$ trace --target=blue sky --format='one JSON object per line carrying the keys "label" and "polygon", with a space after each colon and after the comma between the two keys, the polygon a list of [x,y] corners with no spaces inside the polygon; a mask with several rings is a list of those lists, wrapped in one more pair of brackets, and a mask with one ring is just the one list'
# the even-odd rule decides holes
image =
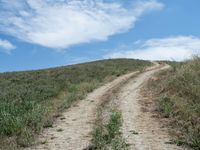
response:
{"label": "blue sky", "polygon": [[199,17],[200,13],[200,0],[134,0],[127,1],[121,0],[16,0],[0,0],[0,72],[38,69],[66,65],[101,59],[112,58],[135,58],[151,60],[183,60],[189,58],[194,54],[200,54],[200,21]]}

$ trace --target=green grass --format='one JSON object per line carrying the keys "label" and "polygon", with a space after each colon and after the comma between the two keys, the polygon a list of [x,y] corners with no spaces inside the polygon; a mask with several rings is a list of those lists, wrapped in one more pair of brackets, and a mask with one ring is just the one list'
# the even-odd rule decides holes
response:
{"label": "green grass", "polygon": [[115,60],[107,60],[81,64],[42,70],[18,72],[6,73],[1,73],[0,76],[0,149],[15,149],[21,146],[25,147],[31,144],[34,140],[34,135],[38,134],[44,127],[51,127],[54,119],[63,110],[70,107],[73,102],[84,98],[86,94],[90,92],[99,86],[121,75],[133,71],[140,70],[152,64],[150,62],[138,60],[126,59],[117,59]]}
{"label": "green grass", "polygon": [[100,150],[125,150],[127,149],[127,145],[122,137],[120,130],[120,128],[122,124],[122,115],[120,111],[114,110],[111,115],[110,118],[109,122],[107,124],[103,124],[101,121],[97,122],[97,124],[94,131],[93,136],[93,149]]}
{"label": "green grass", "polygon": [[176,142],[180,145],[181,144],[185,144],[195,149],[200,149],[200,58],[196,57],[193,59],[185,62],[181,64],[177,63],[174,63],[173,68],[167,71],[162,72],[158,75],[159,81],[156,83],[154,83],[158,90],[161,95],[159,99],[159,108],[163,115],[172,119],[173,120],[172,124],[175,129],[180,134],[176,134],[177,138]]}

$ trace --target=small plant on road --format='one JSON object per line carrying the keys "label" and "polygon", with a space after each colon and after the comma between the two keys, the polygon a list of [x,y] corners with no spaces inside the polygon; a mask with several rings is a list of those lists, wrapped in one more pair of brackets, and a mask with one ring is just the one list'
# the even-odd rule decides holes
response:
{"label": "small plant on road", "polygon": [[125,150],[127,149],[127,145],[122,137],[120,130],[120,128],[122,124],[122,116],[120,111],[115,111],[117,110],[113,111],[110,117],[110,119],[108,123],[107,124],[103,124],[100,122],[98,122],[98,123],[93,134],[93,147],[98,150],[111,150],[109,149],[116,150]]}

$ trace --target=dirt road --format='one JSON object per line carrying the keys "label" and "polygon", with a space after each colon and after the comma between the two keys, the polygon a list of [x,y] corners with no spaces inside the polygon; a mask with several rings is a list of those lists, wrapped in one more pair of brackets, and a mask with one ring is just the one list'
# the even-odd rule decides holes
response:
{"label": "dirt road", "polygon": [[132,76],[138,72],[134,72],[122,76],[107,84],[97,89],[86,97],[86,99],[80,101],[63,113],[63,115],[54,123],[53,128],[49,128],[45,129],[43,133],[40,135],[38,140],[35,146],[28,148],[28,150],[33,150],[31,149],[38,150],[82,150],[90,145],[90,142],[92,138],[91,135],[92,130],[93,132],[93,125],[96,118],[96,114],[97,108],[101,102],[101,99],[104,94],[109,90],[130,78]]}
{"label": "dirt road", "polygon": [[[139,93],[142,87],[150,77],[152,77],[154,73],[162,69],[166,68],[166,66],[161,68],[157,65],[145,72],[140,74],[135,78],[129,79],[133,76],[139,72],[130,73],[120,77],[113,81],[95,90],[95,91],[88,95],[86,99],[79,102],[70,108],[59,118],[57,120],[52,128],[45,129],[43,133],[39,137],[37,144],[34,146],[27,149],[46,150],[44,149],[53,150],[82,150],[89,145],[92,138],[91,133],[93,129],[93,125],[96,117],[96,112],[98,107],[101,102],[102,96],[106,94],[106,92],[115,87],[120,85],[120,83],[130,80],[121,87],[116,100],[122,112],[123,120],[123,124],[122,129],[123,135],[132,150],[166,150],[181,149],[173,145],[164,144],[170,140],[167,131],[162,128],[158,121],[151,117],[151,113],[144,113],[141,108],[140,100],[145,98]],[[133,132],[138,132],[138,134],[133,134]]]}
{"label": "dirt road", "polygon": [[153,116],[153,112],[150,110],[156,108],[151,105],[148,105],[144,106],[145,104],[152,103],[151,99],[149,95],[145,95],[141,92],[145,85],[146,86],[147,81],[152,77],[154,73],[162,69],[166,69],[170,66],[163,66],[165,67],[155,69],[141,74],[137,77],[133,79],[127,84],[122,87],[119,94],[118,98],[120,110],[122,111],[123,123],[122,130],[123,136],[126,140],[127,144],[129,144],[131,150],[181,150],[182,148],[171,144],[167,144],[165,143],[169,143],[170,139],[166,128],[163,128],[158,119],[154,117]]}

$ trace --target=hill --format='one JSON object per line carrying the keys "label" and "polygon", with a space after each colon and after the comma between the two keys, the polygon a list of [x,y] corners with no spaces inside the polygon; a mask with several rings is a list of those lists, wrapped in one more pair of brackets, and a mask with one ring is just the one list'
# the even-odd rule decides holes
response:
{"label": "hill", "polygon": [[0,145],[0,149],[11,148],[16,148],[17,146],[27,146],[31,144],[34,139],[34,136],[40,132],[43,128],[52,126],[53,119],[58,116],[60,112],[69,107],[75,101],[83,99],[85,95],[106,82],[110,81],[123,74],[138,70],[142,70],[146,67],[151,65],[151,63],[147,61],[127,59],[118,59],[114,60],[106,60],[63,67],[54,68],[42,70],[5,73],[0,73]]}
{"label": "hill", "polygon": [[194,59],[186,61],[182,63],[170,62],[170,64],[173,67],[169,70],[164,71],[157,75],[157,82],[151,83],[151,89],[157,89],[156,94],[157,92],[158,98],[158,107],[163,116],[171,119],[171,124],[173,131],[171,132],[175,135],[176,139],[174,142],[180,145],[187,145],[196,149],[200,149],[200,57],[195,57]]}

